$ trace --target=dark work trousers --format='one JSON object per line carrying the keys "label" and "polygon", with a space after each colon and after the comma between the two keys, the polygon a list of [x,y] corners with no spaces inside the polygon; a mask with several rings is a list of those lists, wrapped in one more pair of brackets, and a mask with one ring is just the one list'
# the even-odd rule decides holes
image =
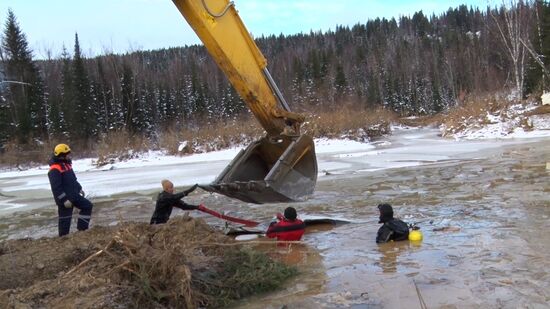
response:
{"label": "dark work trousers", "polygon": [[63,236],[69,234],[71,224],[73,209],[75,207],[81,210],[78,215],[77,228],[80,231],[87,230],[90,222],[93,205],[89,200],[83,197],[79,196],[73,202],[73,207],[70,208],[58,205],[58,210],[59,222],[58,226],[59,232],[59,236]]}

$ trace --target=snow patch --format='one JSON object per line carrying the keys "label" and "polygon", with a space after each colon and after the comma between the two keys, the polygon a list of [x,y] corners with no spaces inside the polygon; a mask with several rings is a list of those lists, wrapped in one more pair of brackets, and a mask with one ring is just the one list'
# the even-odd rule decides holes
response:
{"label": "snow patch", "polygon": [[316,153],[319,154],[339,152],[344,152],[348,153],[365,150],[369,150],[375,148],[372,144],[364,143],[350,140],[332,139],[324,138],[314,139]]}
{"label": "snow patch", "polygon": [[526,116],[527,111],[528,112],[533,110],[538,107],[532,104],[525,106],[521,104],[513,104],[508,109],[495,113],[486,112],[487,114],[479,118],[469,117],[463,119],[460,125],[463,129],[459,129],[442,125],[440,126],[440,130],[443,135],[450,136],[457,140],[498,139],[523,138],[545,137],[550,136],[550,115],[548,114]]}
{"label": "snow patch", "polygon": [[188,143],[187,141],[184,141],[180,143],[178,147],[178,152],[181,152],[187,147]]}

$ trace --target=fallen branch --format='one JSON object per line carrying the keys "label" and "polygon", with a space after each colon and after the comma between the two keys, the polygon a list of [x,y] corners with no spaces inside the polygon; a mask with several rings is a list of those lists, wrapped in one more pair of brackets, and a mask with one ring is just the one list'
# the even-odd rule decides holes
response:
{"label": "fallen branch", "polygon": [[114,240],[111,240],[108,245],[104,248],[91,255],[72,269],[62,276],[64,277],[68,275],[69,275],[77,270],[90,261],[94,258],[98,256],[107,251],[110,246],[114,244]]}
{"label": "fallen branch", "polygon": [[100,277],[103,277],[108,275],[119,268],[123,268],[127,266],[130,262],[131,261],[127,260],[126,261],[112,268],[106,272],[100,275]]}

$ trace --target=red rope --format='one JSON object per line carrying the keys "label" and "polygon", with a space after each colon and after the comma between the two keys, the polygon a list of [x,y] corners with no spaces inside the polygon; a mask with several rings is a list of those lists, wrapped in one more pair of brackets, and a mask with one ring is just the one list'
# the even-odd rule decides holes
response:
{"label": "red rope", "polygon": [[204,205],[200,204],[198,210],[199,210],[205,213],[207,213],[221,219],[237,223],[243,224],[247,226],[253,227],[258,225],[259,223],[254,221],[243,219],[233,217],[221,214],[217,212],[207,208]]}

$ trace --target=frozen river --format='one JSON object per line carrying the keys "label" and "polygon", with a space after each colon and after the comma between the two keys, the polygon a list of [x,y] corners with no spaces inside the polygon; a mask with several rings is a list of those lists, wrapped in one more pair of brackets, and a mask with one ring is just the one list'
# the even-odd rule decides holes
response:
{"label": "frozen river", "polygon": [[[550,227],[550,172],[546,168],[546,162],[550,160],[550,138],[467,141],[446,140],[438,137],[435,129],[399,129],[392,136],[363,147],[326,148],[318,152],[319,180],[315,193],[308,201],[294,204],[300,215],[318,215],[347,218],[356,222],[337,226],[321,226],[309,230],[304,237],[304,244],[295,246],[291,251],[280,251],[272,245],[259,246],[263,250],[299,267],[301,273],[281,291],[248,299],[237,306],[245,308],[331,308],[380,308],[419,307],[419,298],[423,298],[428,308],[548,308],[550,300],[550,237],[547,232]],[[100,171],[94,170],[77,172],[79,179],[95,203],[93,224],[109,225],[128,220],[148,221],[153,209],[152,197],[158,189],[160,178],[171,178],[179,186],[212,181],[227,163],[227,159],[170,164],[155,164]],[[0,175],[0,239],[56,235],[56,214],[44,171]],[[419,222],[426,239],[419,245],[403,242],[378,245],[373,241],[378,227],[376,205],[383,202],[392,204],[397,215],[409,222]],[[210,208],[253,220],[266,221],[287,206],[280,204],[253,205],[202,192],[196,192],[185,201],[197,204],[202,201]],[[191,212],[217,226],[222,225],[218,220]],[[176,210],[174,216],[184,213]]]}

